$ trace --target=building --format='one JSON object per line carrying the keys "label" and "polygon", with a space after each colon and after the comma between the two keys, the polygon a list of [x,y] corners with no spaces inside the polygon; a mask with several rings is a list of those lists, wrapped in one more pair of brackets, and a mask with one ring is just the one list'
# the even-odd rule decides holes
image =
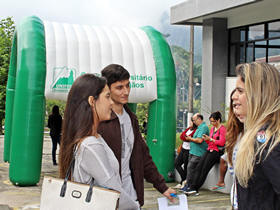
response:
{"label": "building", "polygon": [[235,66],[240,63],[256,61],[257,62],[267,62],[280,67],[280,4],[279,0],[188,0],[172,7],[171,8],[171,24],[182,25],[202,25],[203,29],[202,74],[201,113],[208,118],[210,112],[222,109],[224,105],[229,106],[229,96],[235,85]]}

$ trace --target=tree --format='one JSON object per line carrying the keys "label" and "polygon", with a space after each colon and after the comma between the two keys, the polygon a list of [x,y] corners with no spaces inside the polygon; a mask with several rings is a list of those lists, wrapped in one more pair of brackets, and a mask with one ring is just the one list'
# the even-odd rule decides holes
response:
{"label": "tree", "polygon": [[[189,77],[188,79],[189,71],[189,52],[187,52],[184,48],[177,46],[173,45],[172,47],[171,45],[171,50],[175,65],[176,77],[176,81],[177,103],[177,130],[180,131],[183,126],[183,110],[187,108],[188,106],[188,89]],[[202,68],[201,64],[194,64],[194,76],[193,74],[194,80],[194,96],[193,109],[194,113],[199,112],[200,112],[201,85],[201,76]],[[187,123],[187,121],[184,122]]]}
{"label": "tree", "polygon": [[147,118],[146,114],[147,116],[148,112],[149,103],[138,103],[137,106],[136,113],[138,120],[140,128],[140,130],[143,134],[144,132],[143,124],[146,118]]}
{"label": "tree", "polygon": [[2,134],[2,127],[3,121],[5,117],[5,111],[6,91],[6,86],[7,82],[9,65],[11,48],[12,46],[12,39],[15,29],[14,20],[13,22],[12,17],[8,17],[5,19],[0,20],[0,134]]}

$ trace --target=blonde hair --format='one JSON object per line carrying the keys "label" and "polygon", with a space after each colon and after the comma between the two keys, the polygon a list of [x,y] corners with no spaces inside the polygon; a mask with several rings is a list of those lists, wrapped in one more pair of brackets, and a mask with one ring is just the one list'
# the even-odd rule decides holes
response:
{"label": "blonde hair", "polygon": [[[245,122],[245,132],[241,140],[237,154],[235,172],[237,179],[241,186],[246,187],[248,186],[248,181],[253,174],[253,170],[256,163],[260,162],[265,148],[269,149],[264,158],[266,158],[273,149],[280,141],[279,137],[280,127],[280,74],[275,67],[266,63],[253,63],[239,64],[236,69],[237,76],[240,76],[242,81],[245,83],[245,90],[247,101],[247,114]],[[266,132],[266,141],[262,144],[256,144],[256,136],[258,131],[265,125],[268,125]],[[256,157],[260,155],[259,161],[257,162]]]}

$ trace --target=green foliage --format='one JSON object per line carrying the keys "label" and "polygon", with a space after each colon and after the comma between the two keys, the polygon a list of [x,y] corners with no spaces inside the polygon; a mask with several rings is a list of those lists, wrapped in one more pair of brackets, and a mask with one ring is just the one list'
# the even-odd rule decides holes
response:
{"label": "green foliage", "polygon": [[176,133],[176,139],[175,148],[177,148],[182,144],[182,140],[180,138],[181,133]]}
{"label": "green foliage", "polygon": [[10,55],[12,44],[12,39],[15,29],[14,20],[13,22],[12,17],[8,17],[5,19],[0,20],[0,127],[0,133],[2,132],[1,130],[3,121],[5,116],[5,111],[6,91],[6,86],[7,82],[9,65]]}
{"label": "green foliage", "polygon": [[[174,46],[171,46],[171,50],[175,65],[176,76],[177,108],[177,131],[180,132],[184,126],[183,125],[183,110],[187,109],[188,107],[188,99],[189,67],[189,52],[187,52],[184,48],[177,46],[172,45]],[[202,65],[200,64],[194,64],[193,81],[194,81],[193,88],[193,94],[194,92],[193,99],[193,111],[194,113],[202,111],[201,110],[200,100],[201,96],[201,79]],[[186,125],[187,124],[187,120],[185,120]]]}
{"label": "green foliage", "polygon": [[148,109],[149,103],[144,103],[146,104],[140,103],[137,104],[136,115],[138,119],[141,133],[144,133],[143,124],[143,123],[147,117],[148,111]]}
{"label": "green foliage", "polygon": [[57,105],[59,108],[60,113],[62,117],[63,117],[66,104],[66,102],[65,101],[57,100],[52,100],[48,99],[47,101],[46,99],[46,107],[45,122],[45,126],[47,126],[48,116],[52,113],[52,109],[54,105]]}

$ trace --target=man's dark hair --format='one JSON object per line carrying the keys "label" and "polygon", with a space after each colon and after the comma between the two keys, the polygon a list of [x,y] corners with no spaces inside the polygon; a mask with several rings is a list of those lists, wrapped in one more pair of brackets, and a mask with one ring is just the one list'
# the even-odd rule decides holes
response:
{"label": "man's dark hair", "polygon": [[203,119],[203,115],[199,114],[196,116],[201,119],[202,121]]}
{"label": "man's dark hair", "polygon": [[130,74],[129,73],[123,66],[116,64],[111,64],[107,66],[101,71],[102,76],[106,78],[107,79],[107,83],[109,87],[114,83],[120,81],[126,80],[130,78]]}

